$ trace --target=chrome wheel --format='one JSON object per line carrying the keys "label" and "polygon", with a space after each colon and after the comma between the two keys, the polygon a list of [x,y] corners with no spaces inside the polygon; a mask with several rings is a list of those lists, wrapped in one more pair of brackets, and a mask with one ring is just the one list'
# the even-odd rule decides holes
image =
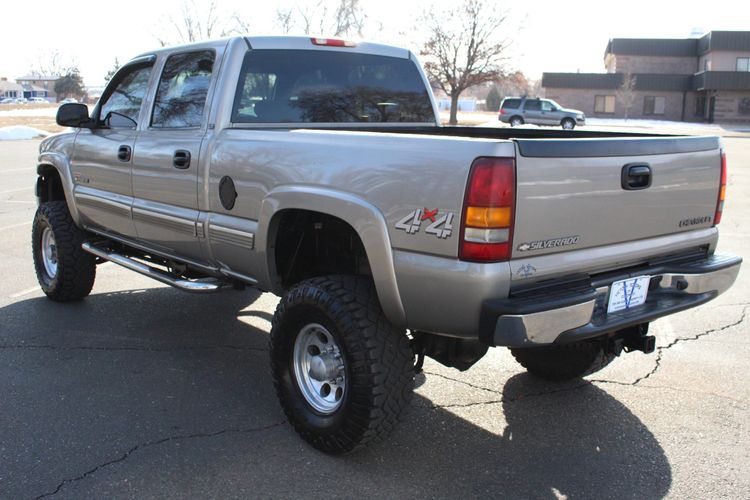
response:
{"label": "chrome wheel", "polygon": [[518,117],[513,117],[510,121],[510,125],[513,127],[519,126],[524,124],[522,123],[524,123],[522,119]]}
{"label": "chrome wheel", "polygon": [[57,248],[53,232],[49,227],[45,227],[42,234],[41,243],[41,254],[44,267],[47,274],[51,279],[55,278],[57,274],[58,265]]}
{"label": "chrome wheel", "polygon": [[562,121],[562,128],[566,130],[570,130],[574,129],[576,123],[569,119],[567,119]]}
{"label": "chrome wheel", "polygon": [[317,411],[324,414],[330,414],[334,412],[341,406],[346,388],[346,377],[344,359],[340,348],[329,331],[320,324],[312,323],[302,328],[295,341],[293,356],[293,368],[298,387],[306,401]]}

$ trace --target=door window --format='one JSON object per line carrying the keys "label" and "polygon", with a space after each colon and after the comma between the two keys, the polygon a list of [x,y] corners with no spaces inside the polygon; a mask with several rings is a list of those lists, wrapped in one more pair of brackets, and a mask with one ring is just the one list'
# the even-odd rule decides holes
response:
{"label": "door window", "polygon": [[155,99],[151,127],[156,128],[186,128],[201,127],[215,56],[215,52],[207,50],[173,55],[168,58],[160,79]]}
{"label": "door window", "polygon": [[111,128],[135,128],[137,124],[142,101],[147,91],[152,65],[136,67],[125,73],[122,77],[118,76],[118,80],[114,89],[100,106],[100,119]]}
{"label": "door window", "polygon": [[556,107],[549,101],[542,101],[542,111],[549,112],[556,111]]}
{"label": "door window", "polygon": [[527,100],[525,104],[524,109],[527,111],[540,111],[541,109],[541,102],[538,100]]}

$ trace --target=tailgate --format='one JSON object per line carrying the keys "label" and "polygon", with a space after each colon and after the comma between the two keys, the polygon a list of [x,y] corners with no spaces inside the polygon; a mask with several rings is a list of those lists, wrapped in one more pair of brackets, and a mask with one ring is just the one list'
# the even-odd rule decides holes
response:
{"label": "tailgate", "polygon": [[539,139],[517,140],[517,193],[512,258],[522,258],[637,240],[712,226],[718,197],[721,170],[720,143],[717,137],[650,137],[646,138],[560,139]]}

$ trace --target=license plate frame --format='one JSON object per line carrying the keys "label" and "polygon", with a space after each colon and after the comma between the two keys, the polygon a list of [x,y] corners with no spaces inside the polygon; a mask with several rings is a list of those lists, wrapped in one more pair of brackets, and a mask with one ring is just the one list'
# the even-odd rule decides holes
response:
{"label": "license plate frame", "polygon": [[647,298],[651,276],[643,275],[613,282],[610,286],[609,295],[607,306],[607,313],[614,313],[629,310],[644,304]]}

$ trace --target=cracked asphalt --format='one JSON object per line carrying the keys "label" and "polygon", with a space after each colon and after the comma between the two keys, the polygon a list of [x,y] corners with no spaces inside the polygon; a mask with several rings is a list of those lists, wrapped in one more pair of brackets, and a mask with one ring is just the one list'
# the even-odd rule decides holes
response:
{"label": "cracked asphalt", "polygon": [[[495,349],[468,372],[461,373],[427,360],[407,419],[385,444],[346,457],[326,457],[303,443],[286,423],[272,389],[267,358],[267,334],[277,298],[250,290],[203,297],[184,294],[109,264],[100,266],[93,294],[82,303],[63,305],[46,300],[37,286],[30,255],[30,228],[35,206],[33,191],[36,141],[0,142],[0,475],[0,498],[344,497],[645,498],[747,498],[750,487],[750,344],[747,315],[750,304],[747,261],[734,288],[712,303],[653,323],[658,348],[654,354],[629,353],[585,380],[562,384],[545,383],[525,374],[505,349]],[[719,251],[750,257],[750,139],[725,139],[731,173]]]}

